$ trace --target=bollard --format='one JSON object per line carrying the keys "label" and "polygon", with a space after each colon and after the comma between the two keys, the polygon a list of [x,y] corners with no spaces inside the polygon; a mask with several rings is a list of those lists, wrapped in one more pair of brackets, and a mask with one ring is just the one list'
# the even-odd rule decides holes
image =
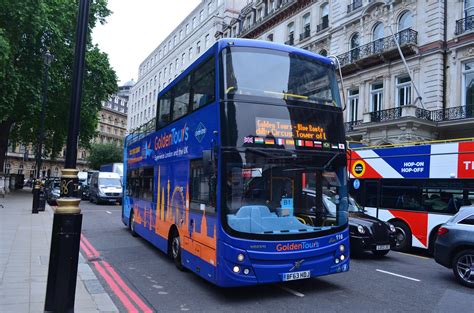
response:
{"label": "bollard", "polygon": [[46,197],[45,188],[42,184],[40,187],[39,195],[38,206],[38,211],[45,211]]}
{"label": "bollard", "polygon": [[32,214],[37,214],[38,212],[39,203],[40,191],[40,181],[38,178],[35,182],[33,192],[33,197],[32,210]]}
{"label": "bollard", "polygon": [[74,182],[77,181],[77,175],[78,171],[73,169],[63,169],[61,179],[61,198],[57,199],[58,206],[54,213],[48,274],[44,312],[74,312],[74,308],[76,285],[82,222],[82,215],[79,207],[80,199],[73,198],[75,186]]}

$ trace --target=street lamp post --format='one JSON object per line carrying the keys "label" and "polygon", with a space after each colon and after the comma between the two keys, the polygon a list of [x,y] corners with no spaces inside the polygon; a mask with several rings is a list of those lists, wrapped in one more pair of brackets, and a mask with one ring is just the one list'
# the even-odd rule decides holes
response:
{"label": "street lamp post", "polygon": [[86,49],[90,0],[80,0],[77,18],[74,66],[69,119],[69,126],[66,150],[65,168],[62,172],[61,179],[61,197],[57,200],[58,206],[54,214],[50,253],[44,312],[74,312],[74,306],[82,221],[82,215],[79,206],[80,201],[77,197],[77,191],[78,181],[76,165],[79,128],[83,81],[85,65],[85,55]]}
{"label": "street lamp post", "polygon": [[45,110],[47,99],[48,88],[49,74],[49,69],[54,57],[48,49],[43,55],[44,65],[44,73],[43,90],[41,107],[40,116],[40,122],[37,141],[36,162],[36,178],[33,195],[33,202],[32,213],[38,213],[39,206],[40,190],[40,174],[42,166],[42,148],[44,137],[44,130]]}

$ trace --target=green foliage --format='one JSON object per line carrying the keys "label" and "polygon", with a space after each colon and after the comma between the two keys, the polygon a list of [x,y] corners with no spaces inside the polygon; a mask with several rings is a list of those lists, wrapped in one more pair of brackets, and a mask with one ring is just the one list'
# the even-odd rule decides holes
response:
{"label": "green foliage", "polygon": [[111,143],[104,144],[91,144],[90,154],[87,159],[89,165],[91,169],[99,170],[101,165],[110,163],[123,162],[123,152],[122,147]]}
{"label": "green foliage", "polygon": [[[45,65],[43,57],[47,49],[55,56],[49,70],[49,84],[46,111],[44,151],[46,155],[56,156],[62,150],[66,140],[68,127],[74,57],[76,17],[78,9],[78,1],[62,0],[0,0],[0,124],[12,124],[11,133],[6,132],[0,133],[0,143],[3,136],[9,136],[10,142],[29,144],[36,142],[40,114]],[[86,53],[86,69],[84,75],[84,85],[81,110],[80,137],[80,145],[88,148],[90,140],[96,136],[97,116],[102,102],[118,89],[116,75],[109,62],[108,56],[91,43],[90,32],[97,23],[105,23],[105,18],[111,14],[107,7],[107,0],[92,0],[88,27],[89,31]]]}

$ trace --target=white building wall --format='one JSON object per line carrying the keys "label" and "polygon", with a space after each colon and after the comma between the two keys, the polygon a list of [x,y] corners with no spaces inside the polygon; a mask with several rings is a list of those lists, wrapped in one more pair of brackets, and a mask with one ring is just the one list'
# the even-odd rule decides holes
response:
{"label": "white building wall", "polygon": [[140,64],[138,81],[132,89],[130,95],[128,122],[128,131],[136,128],[154,118],[156,114],[156,106],[158,93],[200,55],[208,49],[215,41],[215,33],[222,28],[222,23],[229,23],[231,19],[237,16],[241,8],[246,4],[246,0],[203,0],[158,47]]}

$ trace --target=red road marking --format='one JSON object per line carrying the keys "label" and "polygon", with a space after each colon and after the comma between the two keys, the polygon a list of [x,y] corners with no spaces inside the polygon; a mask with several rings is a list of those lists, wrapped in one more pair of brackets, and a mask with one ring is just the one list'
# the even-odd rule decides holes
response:
{"label": "red road marking", "polygon": [[109,263],[105,261],[102,261],[104,268],[108,270],[108,271],[115,280],[129,297],[146,313],[151,313],[152,311],[137,295],[133,292]]}
{"label": "red road marking", "polygon": [[[153,312],[140,298],[137,294],[133,292],[109,263],[105,261],[92,262],[99,273],[104,279],[114,293],[124,305],[128,312],[138,312],[133,304],[129,300],[128,295],[133,302],[145,313],[151,313]],[[89,260],[100,257],[100,253],[96,250],[83,234],[81,234],[81,247],[86,254]]]}
{"label": "red road marking", "polygon": [[99,262],[94,262],[93,264],[97,270],[105,280],[109,286],[122,303],[125,307],[127,311],[127,312],[134,313],[138,313],[138,311],[135,307],[129,300],[127,297],[117,285],[113,279],[109,276],[105,269],[101,266]]}

